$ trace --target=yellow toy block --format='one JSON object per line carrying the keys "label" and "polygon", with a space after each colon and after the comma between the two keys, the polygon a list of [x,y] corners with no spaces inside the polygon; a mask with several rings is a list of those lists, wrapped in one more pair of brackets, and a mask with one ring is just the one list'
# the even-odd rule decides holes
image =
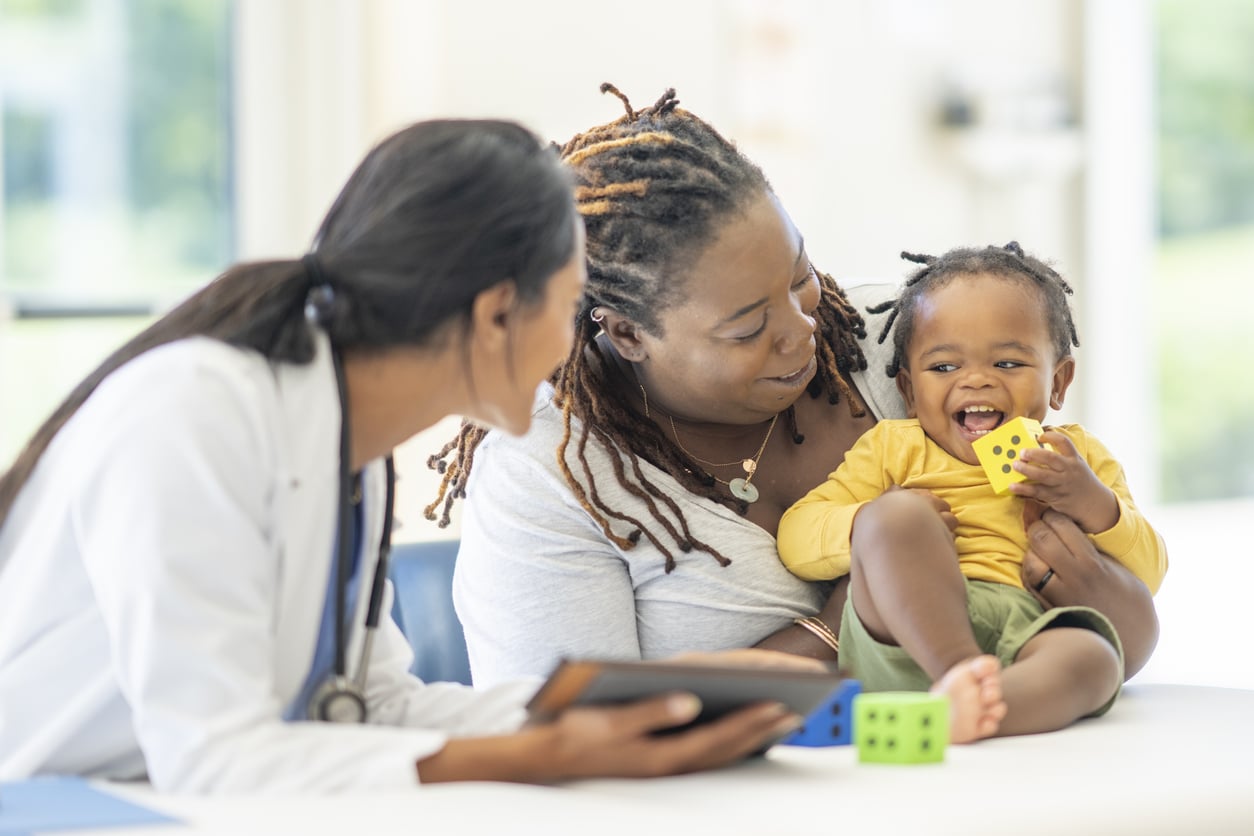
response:
{"label": "yellow toy block", "polygon": [[1025,477],[1011,466],[1024,449],[1043,447],[1038,440],[1043,431],[1041,424],[1031,418],[1019,417],[1007,422],[971,443],[980,463],[983,467],[995,492],[999,494],[1006,493],[1011,482],[1025,481]]}

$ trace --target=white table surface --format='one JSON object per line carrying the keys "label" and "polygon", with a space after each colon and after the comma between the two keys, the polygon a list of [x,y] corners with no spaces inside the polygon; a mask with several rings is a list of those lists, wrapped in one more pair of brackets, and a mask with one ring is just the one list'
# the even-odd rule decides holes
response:
{"label": "white table surface", "polygon": [[860,765],[851,746],[820,749],[776,746],[767,756],[721,771],[665,779],[584,781],[556,788],[484,783],[431,786],[411,791],[332,797],[260,797],[201,798],[161,796],[142,786],[104,785],[110,790],[180,818],[186,825],[97,831],[116,836],[166,836],[170,834],[363,834],[378,833],[505,834],[522,833],[657,836],[664,834],[965,834],[1186,834],[1254,834],[1254,690],[1151,684],[1129,686],[1109,715],[1052,734],[993,740],[948,749],[944,764],[917,766]]}

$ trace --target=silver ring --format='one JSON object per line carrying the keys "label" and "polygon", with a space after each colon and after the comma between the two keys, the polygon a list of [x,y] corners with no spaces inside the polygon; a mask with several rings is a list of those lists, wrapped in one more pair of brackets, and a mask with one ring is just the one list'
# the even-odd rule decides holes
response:
{"label": "silver ring", "polygon": [[1047,583],[1051,580],[1055,573],[1053,569],[1049,568],[1039,581],[1034,586],[1035,591],[1042,592]]}

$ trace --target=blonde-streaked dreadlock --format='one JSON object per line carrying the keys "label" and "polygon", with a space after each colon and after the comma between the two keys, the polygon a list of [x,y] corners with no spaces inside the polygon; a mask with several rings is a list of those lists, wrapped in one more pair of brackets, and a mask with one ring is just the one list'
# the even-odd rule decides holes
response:
{"label": "blonde-streaked dreadlock", "polygon": [[[643,536],[665,555],[667,572],[675,567],[675,551],[705,550],[724,566],[730,561],[713,546],[696,540],[675,500],[646,477],[639,464],[642,458],[666,472],[687,490],[745,513],[748,504],[724,494],[707,474],[651,421],[640,414],[618,387],[607,384],[612,362],[596,342],[600,328],[589,315],[596,306],[609,307],[659,337],[664,333],[658,314],[685,299],[682,278],[716,236],[724,221],[771,188],[763,173],[710,125],[683,109],[671,88],[651,106],[638,110],[610,83],[600,88],[620,98],[626,115],[576,136],[560,148],[560,157],[575,173],[577,206],[585,222],[588,278],[571,353],[551,378],[566,431],[557,450],[557,462],[577,499],[611,541],[626,551]],[[826,395],[832,405],[845,398],[854,417],[864,415],[848,384],[849,373],[867,368],[858,340],[866,337],[865,322],[830,276],[820,273],[821,299],[814,315],[818,322],[818,371],[808,390],[812,398]],[[458,436],[428,461],[444,475],[436,500],[425,510],[430,520],[443,502],[440,526],[447,526],[453,502],[464,495],[476,448],[486,432],[467,421]],[[642,502],[657,525],[650,525],[604,503],[596,486],[606,476],[593,471],[585,454],[590,441],[623,454],[609,456],[618,484]],[[567,459],[576,417],[581,425],[573,449],[583,472],[577,477]],[[795,444],[804,442],[791,406],[784,417]],[[632,532],[624,538],[611,529],[611,519],[628,524]]]}

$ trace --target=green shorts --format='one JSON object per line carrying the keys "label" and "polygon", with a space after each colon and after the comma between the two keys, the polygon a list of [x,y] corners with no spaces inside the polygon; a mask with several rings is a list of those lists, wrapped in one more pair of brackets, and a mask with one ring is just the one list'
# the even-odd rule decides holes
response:
{"label": "green shorts", "polygon": [[[1094,631],[1111,643],[1117,652],[1122,670],[1124,658],[1119,637],[1107,618],[1093,608],[1074,606],[1045,609],[1024,589],[1003,584],[967,579],[968,611],[976,640],[982,651],[997,657],[1004,667],[1010,665],[1027,642],[1041,632],[1054,627],[1078,627]],[[933,682],[902,647],[880,643],[869,634],[855,612],[851,595],[844,608],[840,628],[840,663],[850,676],[859,680],[866,691],[904,690],[909,691],[927,691]],[[1098,716],[1108,711],[1118,694],[1117,689],[1109,701],[1091,716]]]}

